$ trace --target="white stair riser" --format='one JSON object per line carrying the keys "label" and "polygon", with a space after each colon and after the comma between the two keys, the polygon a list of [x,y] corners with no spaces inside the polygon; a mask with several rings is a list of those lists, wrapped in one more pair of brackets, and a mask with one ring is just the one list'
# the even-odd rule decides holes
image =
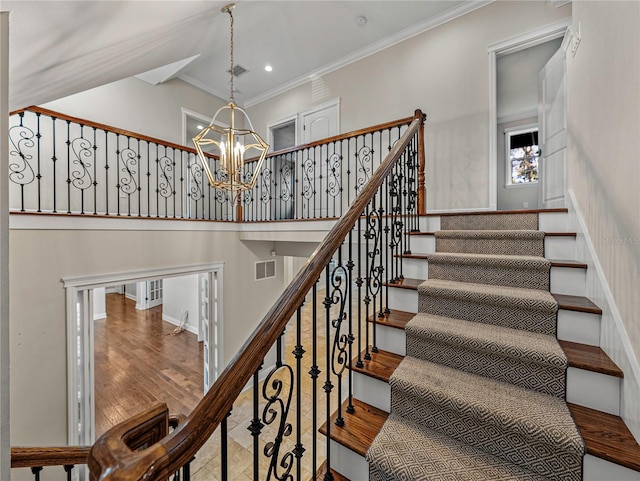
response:
{"label": "white stair riser", "polygon": [[435,252],[435,236],[431,235],[414,235],[410,237],[410,249],[412,253],[428,254]]}
{"label": "white stair riser", "polygon": [[600,346],[600,315],[562,309],[558,311],[557,339],[561,340],[570,341],[595,346]]}
{"label": "white stair riser", "polygon": [[354,396],[356,399],[363,400],[369,404],[386,412],[390,412],[391,390],[389,383],[354,371]]}
{"label": "white stair riser", "polygon": [[406,356],[406,338],[404,330],[402,329],[391,327],[384,325],[376,325],[377,332],[376,339],[378,348],[385,351],[392,352],[399,355]]}
{"label": "white stair riser", "polygon": [[441,229],[441,222],[439,216],[430,216],[428,217],[420,217],[419,222],[419,228],[421,232],[434,232]]}
{"label": "white stair riser", "polygon": [[547,232],[566,232],[569,230],[568,213],[555,212],[553,213],[540,213],[538,217],[539,218],[538,227],[539,230]]}
{"label": "white stair riser", "polygon": [[640,472],[636,471],[591,455],[586,453],[583,462],[583,481],[602,481],[606,480],[611,481],[640,481]]}
{"label": "white stair riser", "polygon": [[620,378],[577,368],[569,367],[567,371],[567,401],[576,404],[584,406],[618,416],[620,415],[619,409],[620,403]]}
{"label": "white stair riser", "polygon": [[[544,247],[545,257],[551,259],[574,260],[576,256],[576,241],[575,237],[569,236],[545,236]],[[411,236],[410,247],[412,253],[422,253],[427,254],[435,252],[435,236],[429,235],[416,235]]]}
{"label": "white stair riser", "polygon": [[364,457],[334,441],[330,440],[331,468],[338,472],[350,480],[364,480],[369,479],[369,472],[368,463]]}
{"label": "white stair riser", "polygon": [[408,312],[417,312],[418,306],[418,292],[415,290],[399,288],[393,288],[389,288],[389,308],[392,310],[400,310]]}
{"label": "white stair riser", "polygon": [[402,272],[404,277],[409,278],[425,279],[428,275],[428,261],[425,259],[403,258],[402,261]]}
{"label": "white stair riser", "polygon": [[567,267],[551,267],[550,286],[550,292],[557,294],[562,294],[580,296],[585,296],[586,292],[586,269]]}
{"label": "white stair riser", "polygon": [[544,256],[549,259],[575,260],[576,256],[576,241],[575,237],[557,236],[546,236],[544,243]]}

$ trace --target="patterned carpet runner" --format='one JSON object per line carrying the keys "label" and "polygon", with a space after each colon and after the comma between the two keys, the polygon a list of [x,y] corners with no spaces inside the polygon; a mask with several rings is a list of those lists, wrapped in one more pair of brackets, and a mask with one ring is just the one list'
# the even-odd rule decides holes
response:
{"label": "patterned carpet runner", "polygon": [[442,230],[436,233],[436,254],[429,256],[428,279],[419,288],[419,312],[406,326],[407,355],[391,377],[391,414],[367,453],[371,481],[460,480],[538,480],[577,481],[581,480],[584,445],[565,403],[567,360],[555,337],[558,305],[549,292],[550,262],[543,258],[545,233],[537,231],[537,214],[442,216]]}

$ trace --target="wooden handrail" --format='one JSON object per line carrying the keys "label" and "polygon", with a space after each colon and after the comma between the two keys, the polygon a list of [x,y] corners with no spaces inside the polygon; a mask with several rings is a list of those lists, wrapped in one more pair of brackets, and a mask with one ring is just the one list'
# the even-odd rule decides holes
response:
{"label": "wooden handrail", "polygon": [[249,379],[260,366],[264,358],[302,302],[332,257],[394,166],[413,137],[422,125],[423,115],[418,110],[414,119],[347,211],[328,233],[300,271],[267,313],[261,322],[207,393],[183,423],[156,444],[137,452],[133,451],[124,440],[128,433],[138,425],[151,419],[158,414],[157,406],[111,429],[96,442],[90,452],[88,463],[92,481],[131,481],[143,479],[147,481],[165,479],[189,462],[226,416]]}
{"label": "wooden handrail", "polygon": [[11,447],[11,468],[40,467],[48,466],[79,465],[85,464],[91,447],[73,446],[67,446],[63,447]]}

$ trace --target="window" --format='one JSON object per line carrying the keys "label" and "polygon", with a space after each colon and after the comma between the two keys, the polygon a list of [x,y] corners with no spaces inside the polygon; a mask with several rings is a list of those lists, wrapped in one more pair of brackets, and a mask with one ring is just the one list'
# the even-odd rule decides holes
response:
{"label": "window", "polygon": [[505,131],[507,167],[507,186],[534,184],[538,181],[538,164],[540,153],[538,142],[538,127],[529,127]]}
{"label": "window", "polygon": [[296,119],[295,117],[288,120],[281,122],[276,125],[267,126],[270,132],[270,139],[271,151],[274,152],[296,146]]}

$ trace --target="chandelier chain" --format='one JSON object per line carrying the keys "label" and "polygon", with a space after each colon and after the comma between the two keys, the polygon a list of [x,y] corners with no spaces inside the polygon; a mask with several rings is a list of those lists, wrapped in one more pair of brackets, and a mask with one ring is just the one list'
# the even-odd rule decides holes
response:
{"label": "chandelier chain", "polygon": [[230,18],[230,79],[230,101],[235,105],[234,90],[234,44],[233,40],[234,34],[234,20],[233,15],[231,9],[228,10]]}

